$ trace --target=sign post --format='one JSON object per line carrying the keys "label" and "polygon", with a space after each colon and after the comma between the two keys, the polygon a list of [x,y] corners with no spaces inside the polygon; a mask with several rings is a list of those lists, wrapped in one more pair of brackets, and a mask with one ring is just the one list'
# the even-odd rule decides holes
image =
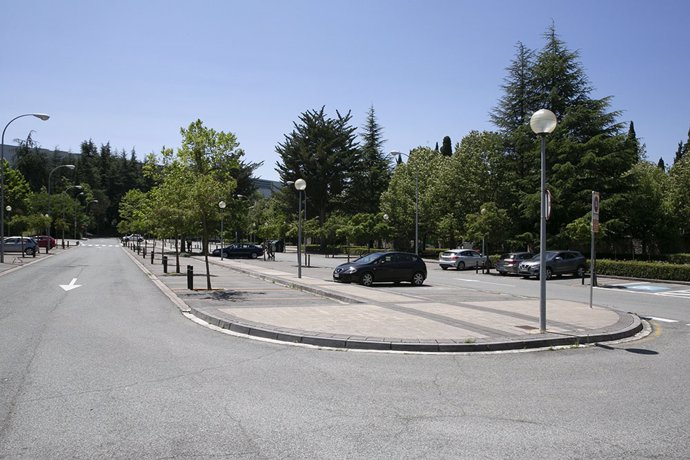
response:
{"label": "sign post", "polygon": [[592,308],[593,298],[593,287],[597,284],[596,279],[595,262],[596,258],[595,241],[595,235],[599,230],[599,205],[600,197],[599,192],[592,191],[592,195],[591,240],[590,274],[590,308]]}

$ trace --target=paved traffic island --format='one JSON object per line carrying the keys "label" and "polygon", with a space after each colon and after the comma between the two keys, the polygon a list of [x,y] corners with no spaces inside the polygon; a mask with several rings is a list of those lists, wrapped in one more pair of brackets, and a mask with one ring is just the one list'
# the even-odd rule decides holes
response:
{"label": "paved traffic island", "polygon": [[[201,320],[220,328],[248,336],[321,347],[409,352],[466,352],[512,350],[582,345],[617,340],[635,335],[643,329],[643,324],[636,315],[576,302],[552,299],[548,301],[547,332],[541,333],[539,329],[539,300],[484,293],[479,297],[463,297],[463,301],[437,302],[424,298],[424,291],[418,288],[396,292],[391,290],[339,284],[332,281],[306,276],[299,278],[285,264],[275,263],[258,264],[237,260],[212,259],[213,291],[185,289],[183,276],[163,275],[161,265],[137,258],[137,262],[177,297],[189,312]],[[205,270],[203,257],[185,257],[184,264],[192,266],[195,278],[201,278]],[[198,282],[197,287],[205,286],[205,282]]]}

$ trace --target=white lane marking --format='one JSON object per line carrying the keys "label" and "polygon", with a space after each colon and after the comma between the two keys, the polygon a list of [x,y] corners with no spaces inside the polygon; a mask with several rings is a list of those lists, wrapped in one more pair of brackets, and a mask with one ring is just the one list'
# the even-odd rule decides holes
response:
{"label": "white lane marking", "polygon": [[59,285],[64,291],[68,291],[81,287],[81,285],[76,285],[77,278],[73,278],[69,284],[67,285]]}
{"label": "white lane marking", "polygon": [[690,289],[685,289],[687,290],[680,290],[661,292],[655,294],[658,295],[673,297],[686,298],[690,298]]}
{"label": "white lane marking", "polygon": [[456,280],[468,282],[473,282],[478,283],[495,285],[504,286],[515,287],[515,285],[503,283],[499,283],[489,282],[478,280],[468,279],[456,278]]}
{"label": "white lane marking", "polygon": [[675,320],[657,317],[653,317],[649,316],[651,317],[647,317],[647,319],[661,322],[672,323],[676,323],[679,321]]}

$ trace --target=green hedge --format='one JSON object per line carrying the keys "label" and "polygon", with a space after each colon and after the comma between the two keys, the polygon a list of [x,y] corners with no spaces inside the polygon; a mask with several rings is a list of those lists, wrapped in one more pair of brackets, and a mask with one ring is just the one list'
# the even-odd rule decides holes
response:
{"label": "green hedge", "polygon": [[675,281],[690,281],[690,265],[673,263],[659,262],[627,261],[619,261],[603,259],[596,262],[596,270],[597,274],[603,276],[608,275],[617,276]]}

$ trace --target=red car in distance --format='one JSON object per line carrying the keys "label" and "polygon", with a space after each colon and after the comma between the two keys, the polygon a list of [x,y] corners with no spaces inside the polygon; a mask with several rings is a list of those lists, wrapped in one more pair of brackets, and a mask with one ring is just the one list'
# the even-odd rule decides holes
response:
{"label": "red car in distance", "polygon": [[33,238],[38,244],[38,246],[43,248],[47,247],[51,249],[55,247],[57,243],[56,239],[50,236],[46,235],[38,235],[33,237]]}

